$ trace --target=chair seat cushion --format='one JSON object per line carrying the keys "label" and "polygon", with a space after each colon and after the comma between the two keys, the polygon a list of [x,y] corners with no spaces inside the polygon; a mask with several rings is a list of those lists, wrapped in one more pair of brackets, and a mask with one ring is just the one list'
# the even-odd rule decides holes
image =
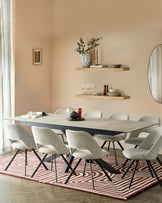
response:
{"label": "chair seat cushion", "polygon": [[129,138],[125,140],[125,143],[136,145],[140,145],[144,140],[146,138],[142,137],[137,137],[135,138]]}
{"label": "chair seat cushion", "polygon": [[133,149],[127,149],[123,150],[123,154],[126,158],[130,159],[141,160],[145,160],[145,154],[149,151],[145,149],[131,148]]}
{"label": "chair seat cushion", "polygon": [[100,154],[97,154],[99,155],[95,157],[90,153],[91,152],[85,149],[86,150],[81,149],[83,150],[76,149],[78,150],[75,150],[72,154],[74,157],[84,159],[97,159],[105,157],[110,154],[109,153],[109,152],[103,149],[102,150]]}
{"label": "chair seat cushion", "polygon": [[[27,147],[24,143],[18,142],[13,142],[12,145],[13,148],[20,149],[27,149]],[[35,148],[35,147],[34,146],[34,148]]]}
{"label": "chair seat cushion", "polygon": [[126,134],[122,133],[115,135],[108,135],[96,134],[94,137],[94,138],[99,139],[106,141],[115,141],[113,142],[118,141],[125,140],[126,138]]}
{"label": "chair seat cushion", "polygon": [[[47,154],[60,154],[58,153],[57,152],[54,148],[54,147],[50,145],[46,145],[44,146],[40,146],[38,150],[39,150],[39,152]],[[62,154],[69,152],[69,150],[67,146],[65,147],[65,151],[62,151]]]}

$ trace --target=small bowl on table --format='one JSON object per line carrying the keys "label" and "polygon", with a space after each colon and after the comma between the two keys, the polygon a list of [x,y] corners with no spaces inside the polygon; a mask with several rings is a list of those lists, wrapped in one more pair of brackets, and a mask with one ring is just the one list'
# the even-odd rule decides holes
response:
{"label": "small bowl on table", "polygon": [[121,66],[121,64],[113,64],[113,67],[116,68],[120,68]]}

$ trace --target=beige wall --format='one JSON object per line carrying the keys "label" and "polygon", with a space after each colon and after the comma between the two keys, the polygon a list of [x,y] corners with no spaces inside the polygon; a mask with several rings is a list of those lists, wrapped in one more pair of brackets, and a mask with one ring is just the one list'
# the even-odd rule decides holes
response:
{"label": "beige wall", "polygon": [[[144,115],[160,116],[162,120],[162,105],[155,102],[150,94],[147,77],[147,69],[149,60],[149,56],[154,46],[162,42],[162,26],[161,22],[162,16],[162,0],[138,0],[134,1],[126,0],[70,0],[66,1],[60,0],[55,0],[53,6],[53,31],[52,78],[52,110],[69,106],[75,108],[82,107],[84,112],[88,110],[99,110],[103,112],[103,116],[106,117],[112,113],[128,113],[131,119],[135,120]],[[119,63],[124,64],[130,67],[130,71],[124,72],[98,72],[76,71],[75,68],[80,66],[79,54],[74,51],[76,47],[76,43],[80,37],[87,39],[94,37],[102,37],[100,49],[101,55],[101,60],[103,64],[108,64]],[[108,84],[110,87],[120,89],[126,94],[130,96],[130,100],[119,101],[117,100],[104,100],[80,98],[76,98],[75,95],[80,92],[81,85],[90,82],[94,83],[98,91],[102,90],[104,84]]]}
{"label": "beige wall", "polygon": [[[162,117],[162,105],[155,102],[150,94],[147,77],[147,70],[150,52],[155,45],[162,42],[162,26],[161,22],[162,16],[162,0],[139,0],[135,1],[125,0],[77,0],[69,0],[67,1],[55,0],[53,6],[53,51],[52,60],[52,107],[53,111],[57,108],[70,106],[75,108],[82,107],[84,111],[97,109],[102,111],[105,117],[111,113],[122,112],[129,113],[131,119],[136,119],[143,115],[150,115]],[[94,72],[76,71],[75,68],[80,66],[79,54],[75,52],[76,44],[80,36],[86,39],[93,37],[102,37],[100,49],[101,53],[101,59],[103,64],[108,64],[119,63],[124,64],[130,67],[130,71],[124,72]],[[103,89],[103,85],[107,84],[111,87],[123,90],[125,94],[129,95],[132,99],[123,101],[76,98],[74,95],[80,91],[81,84],[93,82],[98,90]]]}
{"label": "beige wall", "polygon": [[[51,112],[58,108],[62,108],[70,106],[76,109],[81,106],[84,112],[88,110],[99,110],[103,112],[103,116],[105,117],[112,113],[124,112],[129,114],[131,119],[137,119],[141,116],[146,115],[160,116],[162,120],[162,105],[155,102],[150,94],[147,77],[147,70],[150,53],[154,46],[162,42],[162,26],[161,22],[162,16],[162,0],[138,0],[134,1],[126,0],[31,0],[15,0],[16,5],[15,26],[16,39],[15,43],[16,81],[15,100],[16,110],[16,114],[20,114],[25,113],[30,110]],[[100,49],[101,55],[101,60],[103,64],[121,63],[130,67],[130,71],[124,72],[90,72],[76,71],[75,68],[80,66],[79,54],[74,51],[79,37],[86,39],[93,37],[102,37]],[[126,94],[130,96],[130,100],[123,101],[76,98],[75,96],[80,90],[81,84],[93,82],[98,90],[102,90],[104,84],[108,84],[110,87],[120,89]],[[32,48],[43,48],[43,64],[40,66],[32,66]]]}
{"label": "beige wall", "polygon": [[[15,95],[15,111],[16,115],[20,114],[25,113],[32,110],[35,111],[45,111],[49,112],[51,109],[51,80],[52,82],[51,73],[51,61],[52,45],[51,47],[52,39],[52,9],[51,11],[52,0],[14,0],[15,14],[15,27],[14,25],[15,33],[15,80],[16,84]],[[32,65],[32,48],[43,48],[43,65]]]}

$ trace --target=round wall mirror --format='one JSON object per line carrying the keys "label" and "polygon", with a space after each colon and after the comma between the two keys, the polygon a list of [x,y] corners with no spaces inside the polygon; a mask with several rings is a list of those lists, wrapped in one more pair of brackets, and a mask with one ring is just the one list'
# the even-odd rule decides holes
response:
{"label": "round wall mirror", "polygon": [[161,103],[162,103],[162,44],[160,44],[156,46],[151,53],[149,61],[148,72],[148,78],[150,90],[152,96],[156,102]]}

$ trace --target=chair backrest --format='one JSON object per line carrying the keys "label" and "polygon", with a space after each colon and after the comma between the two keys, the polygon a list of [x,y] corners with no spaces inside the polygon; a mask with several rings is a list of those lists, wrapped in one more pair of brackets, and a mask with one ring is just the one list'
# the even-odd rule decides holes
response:
{"label": "chair backrest", "polygon": [[155,124],[153,123],[157,123],[158,124],[144,129],[143,132],[145,132],[149,133],[153,131],[154,131],[155,128],[159,126],[160,126],[160,118],[158,117],[146,116],[144,116],[140,118],[139,121],[149,122]]}
{"label": "chair backrest", "polygon": [[140,133],[144,132],[145,133],[150,133],[155,130],[159,125],[160,127],[160,118],[158,117],[146,116],[144,116],[140,118],[139,121],[147,122],[155,124],[153,123],[157,123],[158,124],[147,128],[145,128],[141,130],[136,131],[129,134],[129,138],[134,138],[139,136],[140,134]]}
{"label": "chair backrest", "polygon": [[35,144],[33,137],[22,127],[20,125],[14,124],[6,124],[5,127],[5,131],[11,143],[12,144],[17,142],[18,143],[23,143],[27,150],[28,149],[34,149],[36,147]]}
{"label": "chair backrest", "polygon": [[145,158],[149,160],[150,159],[155,159],[157,157],[158,153],[160,150],[162,146],[162,126],[158,127],[147,136],[144,141],[143,141],[139,147],[139,149],[145,149],[149,151],[146,153]]}
{"label": "chair backrest", "polygon": [[110,119],[123,120],[129,120],[129,115],[127,114],[113,114],[108,118]]}
{"label": "chair backrest", "polygon": [[84,113],[83,117],[86,118],[101,118],[102,116],[102,112],[98,111],[86,111],[88,112]]}
{"label": "chair backrest", "polygon": [[52,129],[37,127],[32,126],[32,130],[35,142],[38,149],[38,151],[40,147],[45,146],[52,146],[58,154],[66,153],[64,152],[67,151],[67,149],[63,142],[60,138]]}
{"label": "chair backrest", "polygon": [[102,150],[98,143],[97,142],[89,133],[82,131],[78,131],[66,130],[66,134],[70,151],[72,154],[75,149],[86,150],[88,150],[92,155],[93,157],[97,157],[101,155],[102,157],[103,153]]}
{"label": "chair backrest", "polygon": [[58,114],[67,115],[68,113],[66,109],[57,109],[55,112],[55,114]]}

